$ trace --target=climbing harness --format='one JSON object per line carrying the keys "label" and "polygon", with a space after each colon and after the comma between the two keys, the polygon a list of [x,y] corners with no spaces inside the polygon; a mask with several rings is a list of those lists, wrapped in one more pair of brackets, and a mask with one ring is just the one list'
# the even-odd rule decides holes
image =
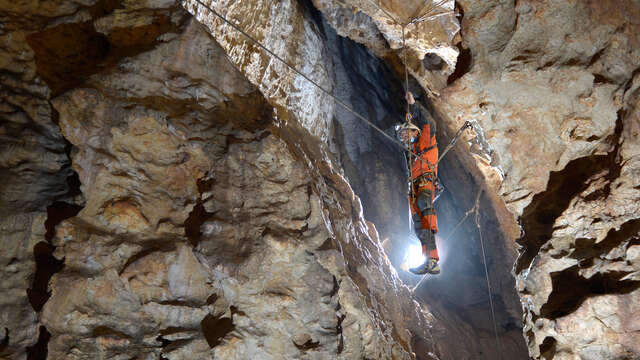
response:
{"label": "climbing harness", "polygon": [[[449,143],[445,149],[439,156],[436,162],[432,164],[428,162],[423,158],[419,156],[423,154],[423,153],[432,149],[432,147],[427,148],[421,152],[416,154],[418,159],[420,160],[420,165],[426,165],[432,173],[435,173],[435,168],[444,157],[453,147],[459,139],[464,131],[468,129],[472,129],[474,127],[470,121],[466,121],[460,129],[456,133]],[[413,165],[412,167],[413,161],[412,160],[413,150],[408,153],[410,154],[409,159],[410,159],[409,166],[409,183],[413,183],[413,172],[412,174]],[[410,195],[414,194],[413,193],[413,188],[414,187],[410,186]],[[410,118],[410,115],[407,116]]]}

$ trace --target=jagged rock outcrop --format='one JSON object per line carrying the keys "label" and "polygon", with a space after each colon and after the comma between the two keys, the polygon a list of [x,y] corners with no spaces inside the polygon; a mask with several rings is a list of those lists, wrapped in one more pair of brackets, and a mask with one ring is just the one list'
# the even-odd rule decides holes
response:
{"label": "jagged rock outcrop", "polygon": [[[0,248],[0,357],[17,351],[21,353],[35,344],[38,338],[38,319],[33,307],[40,309],[47,297],[47,283],[51,270],[59,266],[51,256],[51,247],[49,243],[53,218],[48,218],[47,207],[55,209],[55,201],[69,201],[74,194],[73,174],[67,154],[68,147],[55,123],[56,115],[47,100],[51,91],[37,74],[33,50],[28,44],[29,34],[42,27],[42,18],[20,8],[25,4],[17,4],[10,13],[3,3],[0,7],[0,132]],[[57,9],[51,16],[60,16],[71,9]],[[36,259],[42,259],[36,266]]]}
{"label": "jagged rock outcrop", "polygon": [[[638,136],[638,70],[640,66],[640,49],[638,39],[640,8],[634,1],[568,3],[560,1],[489,1],[459,1],[464,16],[462,23],[462,54],[466,54],[468,66],[442,94],[439,111],[457,124],[473,119],[483,131],[474,141],[475,160],[488,184],[502,198],[494,197],[493,202],[504,216],[500,216],[502,229],[522,246],[515,268],[520,296],[525,314],[525,335],[532,358],[576,359],[633,358],[638,356],[637,324],[632,320],[637,314],[637,288],[635,250],[638,234]],[[522,225],[522,237],[510,223],[507,208]]]}
{"label": "jagged rock outcrop", "polygon": [[[256,91],[228,62],[226,73],[202,60],[224,63],[224,55],[198,23],[191,21],[183,34],[149,52],[121,62],[121,67],[142,75],[128,94],[119,88],[132,73],[93,75],[87,82],[102,91],[77,88],[53,100],[64,134],[78,149],[73,158],[87,201],[79,215],[60,224],[55,238],[56,256],[65,258],[65,269],[54,276],[51,286],[54,294],[45,307],[42,321],[53,335],[49,347],[53,358],[92,358],[101,353],[112,357],[161,355],[167,359],[273,357],[409,358],[413,336],[427,340],[428,323],[384,257],[373,228],[362,222],[358,203],[345,181],[320,159],[312,160],[315,166],[307,168],[308,154],[303,150],[296,155],[287,149],[300,141],[289,144],[272,133],[272,114],[266,108],[252,119],[247,111],[219,111],[216,100],[226,98],[229,107],[243,110]],[[176,84],[189,84],[193,93],[181,105],[155,100],[163,94],[164,70],[170,72]],[[114,100],[125,101],[131,99],[149,99],[146,106],[127,109]],[[221,91],[220,85],[240,84]],[[216,79],[213,74],[225,74],[226,78]]]}
{"label": "jagged rock outcrop", "polygon": [[[464,359],[525,358],[520,327],[534,359],[633,358],[638,356],[639,213],[640,51],[640,7],[637,2],[489,1],[463,0],[443,2],[436,11],[446,15],[406,27],[408,61],[401,55],[401,29],[389,16],[410,20],[422,12],[422,1],[299,1],[203,1],[386,131],[403,115],[402,80],[406,65],[422,116],[435,118],[441,145],[465,120],[473,120],[476,131],[441,164],[442,181],[450,189],[438,202],[442,234],[445,238],[483,189],[479,229],[471,218],[443,248],[443,273],[412,294],[402,282],[416,279],[397,271],[408,238],[402,154],[343,109],[327,95],[222,22],[197,0],[6,2],[0,5],[0,137],[0,240],[4,251],[0,256],[0,358],[94,359],[323,358]],[[497,340],[491,321],[478,230],[483,235],[496,315]],[[515,261],[518,298],[514,278],[508,272]]]}
{"label": "jagged rock outcrop", "polygon": [[[438,94],[447,84],[447,77],[455,71],[458,54],[458,50],[455,45],[459,42],[459,23],[455,16],[453,0],[435,1],[420,1],[416,0],[404,1],[385,0],[376,2],[365,0],[350,0],[337,2],[322,0],[313,0],[313,4],[323,13],[327,21],[339,34],[365,45],[378,56],[391,58],[399,65],[406,68],[430,95]],[[403,26],[407,59],[394,59],[397,55],[393,50],[400,51],[403,47]]]}
{"label": "jagged rock outcrop", "polygon": [[[14,276],[22,283],[6,282],[11,291],[24,294],[37,267],[29,257],[37,241],[46,240],[56,266],[43,281],[51,296],[32,309],[26,302],[2,307],[3,325],[11,330],[3,335],[1,357],[12,358],[36,357],[43,358],[239,358],[415,358],[447,358],[447,349],[433,340],[449,335],[401,282],[384,253],[373,224],[365,222],[359,201],[325,152],[326,145],[308,132],[323,138],[321,116],[310,126],[296,104],[290,109],[267,95],[268,89],[253,86],[231,63],[207,31],[173,2],[146,4],[97,2],[89,6],[73,6],[49,12],[52,22],[34,8],[21,9],[42,21],[20,45],[31,49],[30,67],[46,91],[41,100],[51,112],[41,114],[41,121],[54,130],[62,161],[51,172],[64,182],[72,173],[68,165],[70,155],[82,196],[64,186],[39,200],[30,242],[5,237],[8,245],[25,247],[16,262],[27,271]],[[47,220],[43,212],[47,204],[59,198],[69,202],[51,210]],[[26,178],[21,185],[33,189],[33,182]],[[300,92],[312,105],[310,93]],[[32,209],[17,203],[15,210]]]}

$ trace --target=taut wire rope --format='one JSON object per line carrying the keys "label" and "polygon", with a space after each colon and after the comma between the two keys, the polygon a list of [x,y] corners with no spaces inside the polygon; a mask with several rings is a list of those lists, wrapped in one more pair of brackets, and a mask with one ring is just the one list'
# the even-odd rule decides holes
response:
{"label": "taut wire rope", "polygon": [[481,245],[483,260],[484,267],[487,285],[492,320],[494,329],[494,333],[498,352],[500,359],[502,359],[501,346],[498,335],[497,326],[495,315],[494,307],[492,299],[492,292],[487,264],[484,244],[479,219],[479,212],[477,206],[480,196],[479,194],[476,201],[475,218],[475,222],[477,227]]}
{"label": "taut wire rope", "polygon": [[397,25],[399,25],[402,23],[399,21],[387,11],[384,9],[382,7],[372,0],[367,0],[370,4],[374,5],[377,9],[381,11],[391,20]]}
{"label": "taut wire rope", "polygon": [[324,93],[332,98],[345,109],[377,131],[385,137],[406,151],[410,151],[403,143],[395,139],[355,110],[320,85],[315,81],[300,71],[292,65],[269,49],[239,27],[231,22],[223,16],[207,5],[200,0],[194,0],[224,22],[246,37],[270,55],[301,76]]}
{"label": "taut wire rope", "polygon": [[[408,72],[407,57],[406,53],[405,36],[405,27],[403,24],[402,29],[402,38],[403,54],[405,66],[405,88],[406,110],[405,121],[406,119],[407,131],[409,136],[408,138],[408,146],[409,160],[408,164],[409,172],[409,194],[411,198],[414,192],[413,185],[413,152],[410,134],[410,130],[409,126],[410,120],[410,104],[409,91]],[[411,230],[411,223],[408,224]],[[414,206],[411,203],[410,206]],[[433,170],[430,166],[428,167]]]}
{"label": "taut wire rope", "polygon": [[431,15],[434,9],[438,8],[451,0],[442,0],[434,5],[434,1],[426,2],[422,9],[416,14],[422,13],[420,17],[416,17],[409,22],[409,24],[419,23],[424,21],[433,19],[437,17],[453,13],[454,11],[450,10],[440,13]]}

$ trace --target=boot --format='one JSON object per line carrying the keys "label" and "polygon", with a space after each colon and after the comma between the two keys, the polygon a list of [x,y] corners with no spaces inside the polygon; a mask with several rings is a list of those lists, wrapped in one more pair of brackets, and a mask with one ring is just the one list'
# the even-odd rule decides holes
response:
{"label": "boot", "polygon": [[409,269],[410,272],[417,275],[423,275],[427,273],[428,271],[429,258],[424,263],[416,267],[412,268]]}
{"label": "boot", "polygon": [[440,273],[440,268],[438,262],[438,260],[436,259],[430,258],[432,259],[428,259],[427,264],[428,262],[427,269],[427,273],[434,275],[436,275]]}
{"label": "boot", "polygon": [[439,267],[438,260],[429,258],[422,264],[417,267],[408,269],[410,272],[417,275],[423,275],[428,273],[434,275],[436,275],[440,273],[440,269]]}

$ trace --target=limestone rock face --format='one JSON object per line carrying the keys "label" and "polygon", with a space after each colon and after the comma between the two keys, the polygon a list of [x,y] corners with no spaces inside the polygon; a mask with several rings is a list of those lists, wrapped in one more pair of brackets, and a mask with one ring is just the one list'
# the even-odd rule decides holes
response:
{"label": "limestone rock face", "polygon": [[[640,38],[638,1],[600,2],[468,0],[439,2],[431,9],[425,1],[363,0],[202,1],[63,1],[0,3],[0,245],[0,359],[97,359],[486,359],[526,357],[521,327],[532,359],[619,359],[639,357],[640,209]],[[400,270],[409,236],[402,152],[332,100],[327,91],[387,131],[404,116],[404,68],[418,102],[418,122],[433,116],[442,146],[465,120],[472,120],[476,130],[440,164],[442,182],[451,189],[438,201],[441,235],[446,238],[482,189],[481,212],[441,246],[443,274],[427,280],[414,294],[403,284],[418,281]],[[306,75],[295,73],[214,15],[209,6]],[[402,24],[427,14],[432,17],[406,27],[406,61],[402,49]],[[496,323],[492,323],[487,294],[491,296]],[[484,260],[492,288],[486,290]]]}
{"label": "limestone rock face", "polygon": [[[280,61],[274,59],[246,37],[224,22],[199,2],[188,0],[183,3],[199,22],[207,26],[211,34],[228,54],[232,62],[264,95],[272,104],[296,115],[305,128],[315,135],[326,141],[329,133],[329,124],[335,105],[328,95],[291,70]],[[312,22],[303,15],[301,6],[294,0],[284,1],[222,1],[207,5],[256,39],[282,59],[299,70],[327,91],[332,92],[331,69],[325,59],[326,49]]]}
{"label": "limestone rock face", "polygon": [[[51,14],[45,5],[38,11],[22,2],[9,9],[5,1],[0,6],[0,100],[0,248],[0,358],[7,356],[23,356],[26,348],[35,344],[38,337],[37,315],[33,308],[39,309],[46,300],[47,263],[53,267],[57,266],[50,255],[51,248],[44,236],[49,232],[44,225],[49,225],[47,209],[57,201],[71,201],[72,191],[67,180],[71,180],[72,172],[67,154],[68,148],[55,122],[55,113],[48,102],[50,90],[36,73],[35,54],[28,44],[28,35],[41,27],[43,16],[62,16],[72,8],[58,8]],[[44,259],[39,266],[35,265],[37,258]]]}
{"label": "limestone rock face", "polygon": [[488,186],[500,195],[493,200],[500,212],[507,215],[507,208],[520,223],[523,231],[521,237],[505,215],[500,222],[502,227],[521,246],[515,268],[517,285],[524,311],[524,331],[531,357],[538,359],[575,359],[634,358],[638,356],[637,317],[638,266],[635,257],[638,234],[638,120],[638,70],[640,66],[639,26],[640,6],[634,1],[569,3],[560,1],[459,1],[464,17],[462,21],[462,54],[466,56],[467,68],[459,61],[453,83],[443,91],[438,106],[440,112],[455,125],[469,119],[476,124],[477,135],[470,139],[476,163]]}
{"label": "limestone rock face", "polygon": [[[212,41],[199,23],[191,21],[184,32],[154,50],[123,61],[121,73],[95,74],[87,82],[101,90],[76,89],[59,96],[52,102],[59,113],[62,132],[79,149],[72,157],[87,197],[85,206],[78,216],[64,221],[56,230],[56,256],[65,259],[65,269],[52,278],[53,295],[43,309],[42,321],[53,335],[48,349],[52,358],[139,357],[168,359],[206,358],[411,358],[413,343],[428,343],[431,318],[412,299],[406,287],[399,286],[397,276],[382,252],[374,227],[362,219],[362,210],[346,181],[322,158],[307,162],[314,145],[291,152],[301,140],[273,127],[270,111],[259,112],[254,120],[241,105],[251,100],[257,90],[218,57],[225,56],[220,47],[201,48],[206,38]],[[181,103],[158,85],[170,70],[178,98],[186,93],[176,90],[182,83],[192,87]],[[120,90],[130,70],[140,75],[135,88]],[[220,80],[215,77],[220,68],[210,67],[207,60],[228,68]],[[145,106],[125,108],[126,100],[142,99]]]}
{"label": "limestone rock face", "polygon": [[[455,70],[459,50],[455,46],[459,39],[458,33],[460,28],[454,10],[454,1],[403,1],[385,0],[381,1],[355,0],[339,1],[313,0],[313,4],[322,12],[330,25],[342,36],[346,36],[357,42],[365,45],[378,56],[390,57],[401,55],[396,61],[401,62],[429,94],[433,95],[446,86],[446,78]],[[403,44],[406,45],[406,53],[400,54],[403,49]],[[403,26],[404,28],[404,44],[403,41]]]}
{"label": "limestone rock face", "polygon": [[[48,12],[40,27],[30,30],[25,47],[32,49],[31,74],[46,92],[42,101],[50,111],[40,116],[53,129],[52,142],[60,148],[61,165],[28,182],[11,174],[9,183],[33,189],[33,183],[68,179],[70,158],[82,196],[70,192],[64,181],[59,191],[44,191],[48,197],[26,197],[27,189],[16,190],[14,197],[30,201],[27,205],[8,200],[2,212],[31,210],[30,218],[13,217],[13,234],[2,239],[17,255],[9,253],[6,288],[16,296],[3,298],[2,319],[8,330],[1,335],[0,356],[13,359],[35,356],[52,359],[139,358],[143,359],[278,358],[376,358],[413,359],[445,358],[448,350],[433,341],[445,333],[438,320],[402,284],[383,251],[374,224],[365,221],[359,199],[331,160],[322,136],[324,118],[297,100],[282,103],[269,89],[253,85],[247,72],[239,72],[207,29],[173,2],[125,2],[111,6],[103,3],[73,6]],[[58,267],[44,281],[44,290],[51,292],[40,308],[31,309],[24,294],[36,266],[30,256],[37,241],[45,241]],[[46,205],[59,198],[69,202],[67,215],[45,218]],[[323,103],[306,90],[298,96],[313,105]],[[306,17],[293,12],[292,21],[307,22]],[[8,162],[15,159],[14,154],[2,151]],[[29,153],[34,164],[41,155]],[[5,168],[17,171],[13,163]]]}

